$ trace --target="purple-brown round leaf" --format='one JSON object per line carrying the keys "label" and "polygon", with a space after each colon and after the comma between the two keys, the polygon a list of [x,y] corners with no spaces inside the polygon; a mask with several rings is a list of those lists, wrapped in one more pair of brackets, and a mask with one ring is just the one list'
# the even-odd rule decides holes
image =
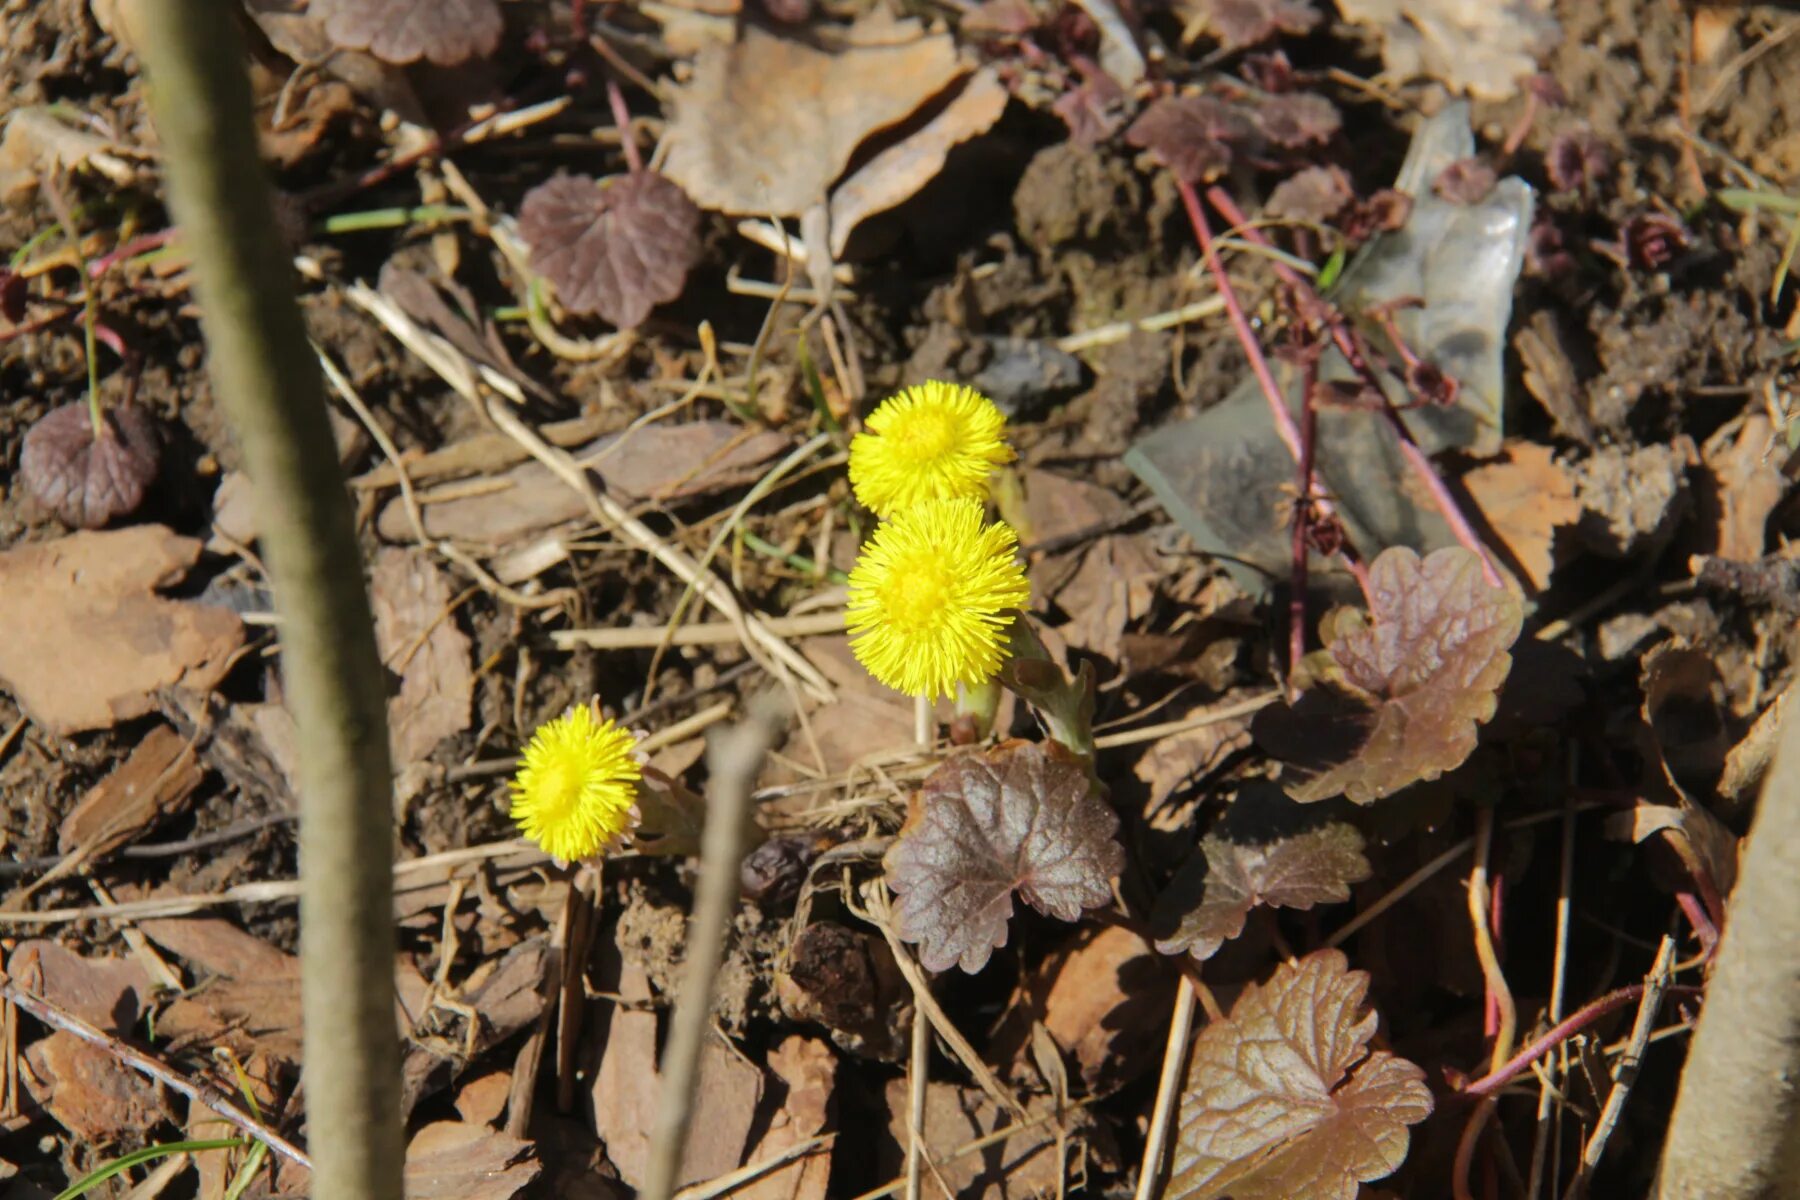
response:
{"label": "purple-brown round leaf", "polygon": [[385,62],[404,65],[425,59],[443,67],[490,55],[498,48],[504,25],[496,0],[310,0],[309,15],[322,22],[327,35],[334,44],[346,50],[366,51]]}
{"label": "purple-brown round leaf", "polygon": [[1086,769],[1061,746],[1013,741],[982,754],[958,756],[937,769],[914,798],[906,826],[884,860],[889,885],[898,897],[895,908],[898,937],[919,944],[922,964],[937,972],[957,965],[970,974],[983,968],[994,949],[1006,944],[1014,890],[1038,911],[1067,922],[1111,899],[1110,882],[1124,866],[1124,851],[1115,839],[1118,817],[1094,792]]}
{"label": "purple-brown round leaf", "polygon": [[84,401],[58,407],[35,423],[24,437],[20,461],[20,478],[28,493],[42,506],[71,527],[94,529],[139,508],[160,464],[160,442],[155,425],[141,409],[126,406],[103,414],[100,435],[97,439],[88,403]]}
{"label": "purple-brown round leaf", "polygon": [[597,314],[621,329],[639,326],[656,305],[678,298],[697,256],[700,213],[681,188],[656,172],[638,171],[603,185],[588,177],[559,174],[526,194],[519,216],[520,229],[531,250],[531,266],[551,282],[563,307],[574,313]]}

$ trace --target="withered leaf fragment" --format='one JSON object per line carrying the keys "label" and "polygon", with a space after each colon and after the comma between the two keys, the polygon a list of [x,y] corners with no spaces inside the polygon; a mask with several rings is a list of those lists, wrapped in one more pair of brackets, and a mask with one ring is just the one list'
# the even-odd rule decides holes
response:
{"label": "withered leaf fragment", "polygon": [[1336,609],[1322,623],[1327,652],[1313,656],[1328,687],[1309,689],[1293,707],[1273,706],[1259,715],[1252,728],[1257,741],[1290,766],[1282,781],[1290,796],[1304,803],[1342,795],[1362,805],[1459,766],[1476,747],[1476,726],[1494,716],[1498,690],[1512,666],[1509,651],[1523,624],[1521,603],[1509,590],[1487,584],[1475,554],[1461,547],[1441,549],[1422,559],[1410,549],[1396,546],[1381,553],[1370,568],[1371,613]]}
{"label": "withered leaf fragment", "polygon": [[531,251],[531,266],[552,282],[561,305],[573,313],[598,314],[622,330],[638,326],[656,305],[678,298],[698,254],[699,212],[679,186],[653,171],[637,171],[602,184],[588,177],[559,174],[525,194],[518,223]]}
{"label": "withered leaf fragment", "polygon": [[1284,148],[1295,149],[1321,145],[1330,140],[1342,127],[1342,115],[1331,101],[1315,93],[1296,92],[1272,96],[1263,101],[1256,109],[1256,124],[1269,141]]}
{"label": "withered leaf fragment", "polygon": [[1242,809],[1293,810],[1299,807],[1271,787],[1272,794],[1247,789],[1234,803],[1225,821],[1201,840],[1200,847],[1158,900],[1151,918],[1157,949],[1167,955],[1185,951],[1203,961],[1242,931],[1250,910],[1261,905],[1304,909],[1349,899],[1349,884],[1369,878],[1371,867],[1363,852],[1364,840],[1358,829],[1346,823],[1293,820],[1286,811],[1274,822],[1235,821]]}
{"label": "withered leaf fragment", "polygon": [[117,517],[128,515],[140,506],[160,464],[160,442],[153,422],[140,408],[127,406],[103,413],[99,438],[86,401],[63,405],[37,421],[25,435],[20,458],[20,479],[33,497],[66,524],[77,528],[98,529]]}
{"label": "withered leaf fragment", "polygon": [[1014,890],[1038,911],[1067,922],[1111,899],[1110,882],[1124,866],[1124,852],[1115,838],[1119,818],[1091,789],[1090,777],[1075,757],[1054,743],[1041,745],[1014,740],[982,754],[953,757],[934,772],[913,799],[907,822],[884,860],[888,884],[898,897],[895,909],[898,937],[919,945],[921,962],[930,970],[941,971],[956,965],[973,974],[986,964],[993,949],[1006,944]]}
{"label": "withered leaf fragment", "polygon": [[1281,32],[1298,35],[1307,34],[1319,24],[1322,14],[1307,0],[1204,0],[1198,7],[1206,15],[1208,26],[1226,50],[1237,50],[1266,41]]}
{"label": "withered leaf fragment", "polygon": [[323,23],[328,37],[343,50],[366,51],[387,63],[408,64],[423,58],[443,67],[492,54],[498,47],[504,26],[497,0],[310,0],[309,13]]}
{"label": "withered leaf fragment", "polygon": [[1432,1098],[1418,1066],[1384,1051],[1366,1049],[1377,1025],[1377,1014],[1363,1007],[1370,977],[1365,972],[1348,970],[1344,954],[1325,949],[1278,967],[1267,982],[1246,987],[1227,1019],[1207,1025],[1194,1041],[1180,1102],[1179,1129],[1167,1196],[1181,1200],[1293,1200],[1353,1200],[1360,1184],[1387,1176],[1404,1162],[1410,1138],[1408,1128],[1432,1112]]}
{"label": "withered leaf fragment", "polygon": [[1144,111],[1127,131],[1126,139],[1131,145],[1151,151],[1174,173],[1190,183],[1206,182],[1218,178],[1230,167],[1235,149],[1255,132],[1249,118],[1235,106],[1211,96],[1183,96],[1160,99]]}

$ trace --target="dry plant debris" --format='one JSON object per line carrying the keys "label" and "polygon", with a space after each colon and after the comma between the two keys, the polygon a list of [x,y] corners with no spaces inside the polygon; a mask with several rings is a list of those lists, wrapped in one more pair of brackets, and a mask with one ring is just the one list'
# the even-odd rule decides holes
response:
{"label": "dry plant debris", "polygon": [[1541,0],[1381,0],[1341,0],[1340,11],[1347,20],[1375,27],[1381,35],[1384,66],[1389,75],[1402,80],[1424,75],[1443,81],[1449,87],[1483,99],[1504,100],[1516,94],[1519,82],[1537,71],[1536,56],[1554,43],[1560,29]]}
{"label": "dry plant debris", "polygon": [[323,22],[326,32],[339,48],[355,51],[367,50],[382,61],[406,65],[424,59],[443,67],[494,53],[504,29],[497,0],[310,0],[308,11],[313,18]]}
{"label": "dry plant debris", "polygon": [[1310,660],[1327,688],[1308,691],[1295,705],[1264,710],[1254,725],[1258,741],[1287,760],[1295,778],[1283,784],[1294,799],[1308,803],[1341,795],[1365,805],[1415,782],[1434,779],[1463,762],[1475,748],[1477,726],[1495,714],[1498,691],[1512,665],[1509,650],[1522,628],[1522,608],[1516,596],[1483,580],[1481,563],[1469,552],[1455,546],[1422,558],[1404,547],[1384,551],[1369,568],[1369,613],[1337,608],[1322,623],[1328,650]]}
{"label": "dry plant debris", "polygon": [[113,532],[84,532],[51,541],[21,545],[0,554],[0,611],[34,614],[32,638],[0,638],[0,679],[37,724],[58,735],[103,728],[153,710],[158,689],[177,688],[204,693],[223,677],[244,637],[241,620],[226,608],[158,596],[155,590],[177,583],[200,558],[200,542],[177,536],[164,526],[141,526]]}
{"label": "dry plant debris", "polygon": [[736,44],[704,48],[695,60],[693,78],[676,92],[665,173],[703,208],[737,214],[795,216],[824,201],[829,187],[844,171],[858,146],[872,133],[904,120],[965,72],[950,36],[921,34],[908,22],[871,22],[852,30],[853,43],[834,53],[748,27]]}
{"label": "dry plant debris", "polygon": [[153,422],[139,409],[129,406],[103,413],[98,431],[89,404],[80,401],[59,407],[37,422],[25,436],[19,462],[20,480],[38,502],[66,524],[76,528],[97,529],[122,516],[129,516],[140,507],[160,465],[160,440]]}
{"label": "dry plant debris", "polygon": [[1461,480],[1489,525],[1524,573],[1523,583],[1536,591],[1548,587],[1556,562],[1556,530],[1577,525],[1583,510],[1576,497],[1575,483],[1567,469],[1557,462],[1551,448],[1537,443],[1514,441],[1508,443],[1500,457],[1466,472]]}
{"label": "dry plant debris", "polygon": [[586,176],[559,174],[527,193],[520,209],[520,229],[530,246],[532,267],[550,280],[563,307],[574,313],[596,313],[620,329],[637,328],[656,305],[677,299],[698,256],[699,212],[679,186],[654,171],[642,170],[600,182]]}
{"label": "dry plant debris", "polygon": [[1360,1184],[1390,1174],[1406,1156],[1410,1127],[1432,1113],[1432,1099],[1419,1067],[1386,1051],[1367,1049],[1379,1019],[1364,1005],[1370,976],[1348,969],[1344,954],[1326,949],[1277,967],[1268,981],[1247,987],[1225,1020],[1207,1025],[1196,1038],[1187,1065],[1168,1195],[1186,1200],[1295,1200],[1353,1200]]}
{"label": "dry plant debris", "polygon": [[920,944],[920,959],[929,970],[948,970],[953,964],[972,974],[986,964],[993,950],[1006,944],[1014,891],[1040,912],[1068,922],[1111,899],[1110,883],[1125,861],[1115,836],[1119,818],[1094,792],[1087,773],[1075,758],[1051,742],[1043,745],[1014,741],[988,752],[955,757],[934,772],[911,802],[906,827],[884,861],[890,886],[899,897],[895,910],[899,937]]}

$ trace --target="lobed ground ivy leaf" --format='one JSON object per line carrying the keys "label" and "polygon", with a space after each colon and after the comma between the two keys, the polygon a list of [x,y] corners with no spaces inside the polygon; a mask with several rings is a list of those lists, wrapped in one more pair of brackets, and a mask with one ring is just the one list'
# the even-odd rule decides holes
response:
{"label": "lobed ground ivy leaf", "polygon": [[1199,849],[1180,870],[1156,903],[1151,921],[1157,949],[1166,955],[1186,952],[1203,961],[1241,933],[1250,910],[1261,905],[1302,909],[1349,899],[1349,884],[1367,879],[1371,873],[1362,835],[1353,825],[1309,816],[1318,810],[1296,805],[1271,784],[1258,788],[1247,786],[1234,802],[1225,819],[1200,841]]}
{"label": "lobed ground ivy leaf", "polygon": [[525,194],[519,217],[520,231],[531,248],[531,266],[550,281],[562,306],[574,313],[596,313],[622,330],[640,325],[656,305],[678,298],[697,256],[700,213],[681,188],[660,174],[648,170],[629,173],[604,184],[585,176],[559,174]]}
{"label": "lobed ground ivy leaf", "polygon": [[496,0],[310,0],[309,14],[321,22],[332,43],[345,50],[366,51],[385,62],[404,65],[423,58],[443,67],[490,55],[498,48],[504,23]]}
{"label": "lobed ground ivy leaf", "polygon": [[1192,1047],[1180,1102],[1179,1130],[1167,1195],[1176,1200],[1293,1200],[1353,1200],[1360,1184],[1387,1176],[1406,1159],[1410,1127],[1427,1117],[1434,1107],[1421,1068],[1388,1052],[1367,1050],[1378,1016],[1363,1006],[1370,978],[1364,971],[1349,971],[1343,953],[1327,949],[1279,966],[1267,982],[1246,987],[1227,1019],[1205,1026]]}
{"label": "lobed ground ivy leaf", "polygon": [[1208,25],[1226,51],[1234,51],[1261,43],[1283,32],[1300,36],[1310,32],[1322,21],[1322,14],[1307,0],[1203,0],[1198,9],[1206,15]]}
{"label": "lobed ground ivy leaf", "polygon": [[1014,740],[986,752],[953,758],[933,772],[913,799],[906,824],[884,860],[888,884],[898,897],[895,909],[898,937],[919,945],[922,964],[939,972],[957,964],[970,974],[983,968],[994,949],[1006,944],[1014,890],[1038,911],[1067,922],[1111,899],[1110,882],[1124,866],[1124,851],[1115,838],[1119,818],[1093,790],[1091,779],[1079,760],[1056,743],[1037,744]]}
{"label": "lobed ground ivy leaf", "polygon": [[1259,713],[1252,730],[1262,747],[1290,765],[1283,784],[1291,797],[1306,803],[1341,795],[1362,805],[1459,766],[1475,748],[1477,726],[1495,715],[1497,693],[1511,669],[1509,651],[1522,625],[1522,605],[1513,593],[1485,582],[1479,560],[1467,549],[1452,546],[1422,558],[1407,548],[1389,548],[1370,566],[1371,613],[1337,609],[1323,622],[1327,652],[1318,656],[1327,688],[1311,688],[1291,707],[1274,706]]}

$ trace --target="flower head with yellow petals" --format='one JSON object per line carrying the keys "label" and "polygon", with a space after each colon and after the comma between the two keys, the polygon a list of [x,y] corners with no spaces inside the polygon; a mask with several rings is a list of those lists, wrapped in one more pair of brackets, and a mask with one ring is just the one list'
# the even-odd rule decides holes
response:
{"label": "flower head with yellow petals", "polygon": [[930,380],[887,399],[866,419],[866,432],[857,434],[851,442],[848,474],[858,500],[883,519],[923,501],[954,497],[984,499],[992,470],[1015,457],[1003,438],[1005,418],[992,401],[969,387]]}
{"label": "flower head with yellow petals", "polygon": [[593,856],[631,825],[640,767],[632,755],[636,739],[609,720],[601,720],[590,706],[579,706],[537,728],[511,785],[511,814],[524,835],[557,860],[574,861]]}
{"label": "flower head with yellow petals", "polygon": [[1008,610],[1024,607],[1030,595],[1023,567],[1015,560],[1016,534],[1004,523],[985,524],[983,504],[970,498],[932,499],[902,511],[880,526],[862,550],[849,578],[848,625],[855,655],[877,680],[902,692],[931,699],[952,693],[957,684],[976,685],[992,680],[1003,662],[1010,620]]}

